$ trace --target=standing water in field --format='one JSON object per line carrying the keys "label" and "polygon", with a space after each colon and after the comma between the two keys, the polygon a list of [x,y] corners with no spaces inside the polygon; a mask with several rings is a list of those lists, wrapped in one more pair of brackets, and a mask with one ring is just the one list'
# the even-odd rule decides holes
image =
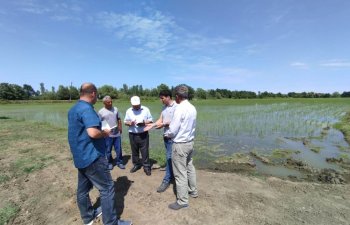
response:
{"label": "standing water in field", "polygon": [[203,167],[215,168],[221,163],[227,164],[223,170],[228,168],[227,163],[237,162],[237,155],[240,161],[246,162],[259,172],[283,177],[288,176],[303,177],[299,169],[310,171],[325,169],[343,170],[339,165],[327,162],[331,159],[349,158],[350,148],[342,133],[331,127],[349,110],[349,106],[341,104],[336,106],[331,103],[311,103],[288,102],[283,103],[245,105],[205,106],[199,107],[197,143],[199,155],[207,155],[207,157],[200,156],[196,163]]}
{"label": "standing water in field", "polygon": [[[198,167],[224,170],[229,171],[235,171],[245,167],[261,173],[284,177],[288,176],[297,177],[305,176],[304,171],[312,171],[324,169],[333,169],[341,172],[344,166],[341,162],[348,162],[350,158],[350,149],[341,132],[333,128],[334,124],[340,120],[350,109],[349,99],[343,98],[335,99],[263,99],[241,100],[228,99],[220,100],[191,101],[197,107],[197,128],[195,142],[195,162]],[[67,112],[73,103],[43,104],[34,103],[24,104],[8,104],[0,106],[0,116],[43,122],[49,123],[63,129],[67,128]],[[150,134],[150,155],[152,159],[158,160],[165,156],[161,130],[152,130]],[[155,118],[160,114],[161,106],[158,101],[147,102]],[[117,107],[124,113],[129,106],[129,102],[118,102]],[[129,146],[127,135],[123,135],[123,146]],[[236,161],[240,163],[237,167],[232,166]],[[102,107],[102,103],[97,103],[96,108]],[[123,134],[128,134],[125,127]]]}

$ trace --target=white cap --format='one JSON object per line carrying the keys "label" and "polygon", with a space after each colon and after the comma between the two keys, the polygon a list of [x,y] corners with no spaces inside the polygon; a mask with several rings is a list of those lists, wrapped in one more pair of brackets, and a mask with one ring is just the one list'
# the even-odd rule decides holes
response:
{"label": "white cap", "polygon": [[138,96],[135,96],[131,97],[131,105],[140,105],[140,98]]}

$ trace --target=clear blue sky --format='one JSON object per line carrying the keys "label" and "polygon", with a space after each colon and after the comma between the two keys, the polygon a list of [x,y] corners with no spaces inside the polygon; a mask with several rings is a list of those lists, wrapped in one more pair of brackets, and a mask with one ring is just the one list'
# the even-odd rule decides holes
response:
{"label": "clear blue sky", "polygon": [[263,91],[287,93],[293,91],[336,92],[350,91],[350,0],[344,0],[155,0],[151,1],[125,0],[0,0],[0,82],[32,85],[34,89],[39,90],[39,83],[43,82],[49,91],[53,85],[57,89],[60,84],[67,86],[71,83],[78,88],[82,82],[92,82],[99,86],[106,84],[121,88],[124,83],[128,85],[141,85],[145,88],[152,88],[162,83],[172,87],[183,82],[195,88],[213,89],[220,88],[232,90]]}

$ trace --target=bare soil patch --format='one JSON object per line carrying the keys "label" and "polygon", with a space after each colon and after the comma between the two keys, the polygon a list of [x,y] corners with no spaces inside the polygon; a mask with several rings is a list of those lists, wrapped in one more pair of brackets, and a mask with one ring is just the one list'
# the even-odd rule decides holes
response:
{"label": "bare soil patch", "polygon": [[[349,224],[350,218],[350,189],[349,184],[323,184],[311,182],[290,181],[272,177],[257,177],[235,173],[229,173],[198,170],[197,177],[199,192],[199,197],[195,199],[190,198],[190,208],[177,211],[168,210],[168,204],[174,202],[176,198],[172,186],[163,193],[159,194],[155,191],[162,181],[164,172],[158,169],[152,170],[152,176],[147,177],[141,169],[135,173],[129,173],[132,164],[128,160],[126,171],[115,167],[112,173],[116,189],[118,212],[122,219],[131,219],[135,225],[192,224],[235,224],[239,225],[278,224],[307,224],[316,225],[325,224],[330,225]],[[75,194],[77,177],[77,172],[73,165],[66,140],[66,134],[64,130],[58,132],[48,129],[48,137],[36,136],[35,131],[37,127],[26,127],[27,131],[36,142],[25,142],[25,135],[21,140],[17,139],[17,145],[18,151],[10,155],[7,150],[14,149],[16,145],[4,141],[2,145],[6,150],[2,150],[0,159],[3,164],[1,170],[9,174],[10,161],[17,157],[28,156],[26,151],[19,153],[21,149],[33,144],[40,152],[51,156],[52,161],[42,169],[16,177],[0,185],[0,208],[10,201],[20,208],[15,218],[11,219],[8,224],[48,225],[60,224],[75,225],[82,224],[77,207]],[[15,130],[9,129],[0,130],[1,134],[14,135],[19,127],[23,127],[23,124],[11,125]],[[94,203],[99,203],[97,190],[93,190],[90,195]],[[94,224],[103,224],[100,219]],[[59,136],[54,138],[53,134]]]}
{"label": "bare soil patch", "polygon": [[[232,173],[216,173],[202,170],[198,172],[199,199],[190,199],[190,208],[174,212],[166,207],[176,199],[172,188],[160,194],[155,191],[160,183],[164,172],[159,170],[154,170],[151,177],[147,177],[141,170],[133,174],[129,174],[130,162],[126,170],[114,169],[112,173],[116,186],[118,212],[123,219],[132,219],[135,224],[251,224],[349,224],[350,196],[349,185],[339,185],[293,182],[271,177],[265,178],[250,177]],[[35,225],[54,224],[82,224],[76,204],[75,198],[76,180],[76,171],[69,160],[64,163],[58,163],[25,178],[15,180],[1,188],[1,196],[6,197],[20,206],[20,213],[8,224],[31,224]],[[98,191],[93,190],[91,194],[93,201],[98,203]],[[99,219],[95,224],[103,224]]]}

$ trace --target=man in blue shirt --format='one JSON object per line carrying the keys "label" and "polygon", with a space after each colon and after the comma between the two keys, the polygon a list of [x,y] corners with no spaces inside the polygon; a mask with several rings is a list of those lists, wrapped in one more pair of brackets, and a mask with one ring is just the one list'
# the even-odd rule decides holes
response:
{"label": "man in blue shirt", "polygon": [[[101,122],[93,107],[97,100],[97,90],[95,85],[91,83],[83,83],[80,89],[80,100],[68,111],[68,139],[73,158],[74,164],[78,171],[77,203],[80,211],[81,217],[84,223],[89,225],[93,224],[94,219],[103,213],[102,220],[105,225],[112,225],[131,224],[131,222],[118,220],[116,210],[114,182],[108,169],[108,161],[106,157],[106,149],[104,139],[112,132],[108,129],[101,131]],[[88,192],[95,186],[100,191],[101,206],[95,210],[92,206]]]}

